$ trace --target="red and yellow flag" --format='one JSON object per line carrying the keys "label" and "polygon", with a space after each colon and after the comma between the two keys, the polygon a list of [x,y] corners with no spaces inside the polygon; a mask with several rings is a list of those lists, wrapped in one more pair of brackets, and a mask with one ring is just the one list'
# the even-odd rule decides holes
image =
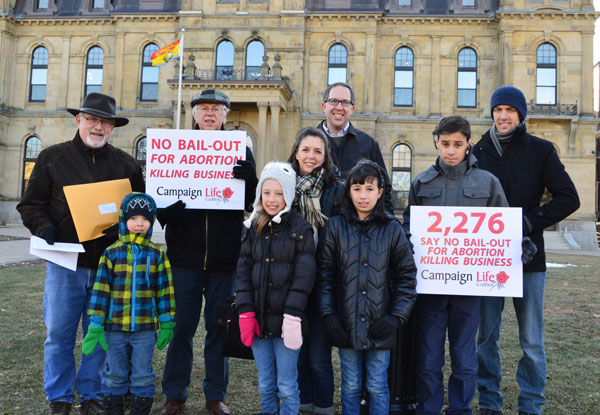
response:
{"label": "red and yellow flag", "polygon": [[173,43],[162,48],[154,52],[151,56],[152,66],[160,66],[165,64],[174,58],[179,57],[180,53],[180,40],[178,40]]}

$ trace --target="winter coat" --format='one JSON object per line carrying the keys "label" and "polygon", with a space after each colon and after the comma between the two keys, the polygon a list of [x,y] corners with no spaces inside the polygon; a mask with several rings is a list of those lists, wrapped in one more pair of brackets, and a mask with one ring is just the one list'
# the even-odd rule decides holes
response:
{"label": "winter coat", "polygon": [[391,335],[387,339],[375,341],[369,337],[370,325],[388,314],[407,322],[416,299],[416,270],[410,245],[399,222],[394,218],[390,217],[386,224],[380,224],[371,217],[363,221],[359,220],[355,213],[345,213],[331,218],[326,226],[324,239],[320,240],[319,252],[317,257],[320,311],[322,317],[334,314],[338,315],[342,325],[351,338],[349,344],[335,344],[335,346],[357,350],[390,349],[395,346],[395,336]]}
{"label": "winter coat", "polygon": [[280,224],[269,222],[259,234],[254,222],[249,229],[244,228],[241,251],[237,265],[236,280],[236,302],[238,313],[255,312],[260,328],[260,338],[280,337],[284,313],[302,318],[302,333],[307,336],[308,330],[307,319],[305,313],[308,296],[312,290],[316,272],[314,237],[312,227],[296,212],[292,211],[282,215]]}
{"label": "winter coat", "polygon": [[[166,223],[165,237],[167,246],[167,253],[174,267],[196,270],[225,271],[234,271],[240,248],[240,239],[244,217],[244,210],[185,209],[177,222]],[[245,199],[246,204],[249,210],[255,198],[256,182],[252,183],[247,181],[245,185]],[[254,163],[254,159],[250,150],[246,147],[246,159]],[[159,221],[164,222],[160,217],[159,209]]]}
{"label": "winter coat", "polygon": [[[524,272],[542,272],[546,270],[543,234],[544,229],[564,219],[578,209],[580,204],[576,189],[551,142],[528,134],[524,124],[517,128],[508,145],[504,149],[501,158],[491,140],[489,131],[484,134],[482,138],[473,148],[473,153],[477,158],[479,168],[489,171],[499,179],[510,207],[523,207],[523,235],[530,237],[537,247],[537,253],[531,262],[524,266]],[[548,202],[541,205],[541,200],[546,188],[553,198]]]}
{"label": "winter coat", "polygon": [[[133,191],[143,192],[145,188],[142,168],[132,156],[109,144],[97,149],[91,149],[85,145],[77,132],[73,140],[48,147],[39,154],[30,178],[28,186],[17,208],[25,225],[33,235],[39,236],[43,230],[50,228],[55,231],[55,240],[59,242],[80,243],[62,186],[74,185],[121,179],[129,179]],[[78,266],[96,269],[100,258],[106,248],[115,241],[105,237],[83,242],[85,252],[78,255]]]}
{"label": "winter coat", "polygon": [[331,156],[334,163],[340,170],[343,178],[347,178],[350,171],[362,158],[376,162],[383,169],[385,185],[384,186],[385,208],[389,213],[394,214],[394,209],[391,196],[392,187],[379,145],[375,139],[368,134],[356,128],[350,123],[349,127],[340,145],[337,144],[334,139],[329,136],[323,125],[326,121],[322,121],[318,126],[325,134],[329,140],[331,151]]}
{"label": "winter coat", "polygon": [[[140,193],[132,193],[124,198],[120,208],[119,240],[107,248],[100,260],[88,312],[93,323],[104,326],[105,330],[116,330],[129,332],[158,329],[159,323],[173,321],[175,313],[175,298],[170,263],[164,251],[151,241],[152,225],[146,233],[136,234],[129,232],[124,216],[125,207],[133,197],[139,197]],[[148,199],[155,213],[156,208],[152,200]]]}
{"label": "winter coat", "polygon": [[456,166],[444,165],[438,156],[436,163],[420,174],[412,181],[410,188],[408,205],[403,215],[403,226],[406,233],[410,238],[410,206],[466,206],[471,207],[475,206],[490,207],[507,207],[508,203],[498,179],[490,173],[477,167],[477,159],[471,154],[469,159]]}

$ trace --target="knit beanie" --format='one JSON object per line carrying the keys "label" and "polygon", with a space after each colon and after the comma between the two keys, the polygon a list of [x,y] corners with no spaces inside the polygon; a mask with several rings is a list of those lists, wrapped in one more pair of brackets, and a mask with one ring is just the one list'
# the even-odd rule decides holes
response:
{"label": "knit beanie", "polygon": [[257,187],[255,200],[253,206],[253,211],[249,219],[243,223],[248,228],[250,228],[252,221],[257,215],[257,213],[263,209],[261,197],[262,191],[262,186],[265,180],[272,179],[276,180],[282,186],[286,206],[276,215],[272,219],[273,222],[280,223],[282,215],[290,210],[295,197],[296,179],[296,174],[290,163],[283,162],[269,162],[264,168],[261,174]]}
{"label": "knit beanie", "polygon": [[521,121],[525,120],[527,113],[527,106],[526,99],[521,90],[513,86],[502,86],[494,92],[491,98],[491,115],[493,119],[493,111],[496,106],[501,105],[508,105],[514,107],[518,112],[521,117]]}
{"label": "knit beanie", "polygon": [[124,207],[124,220],[127,221],[132,217],[138,215],[144,216],[149,221],[152,223],[154,221],[155,207],[156,206],[154,201],[150,195],[143,193],[133,193],[134,196],[130,199]]}

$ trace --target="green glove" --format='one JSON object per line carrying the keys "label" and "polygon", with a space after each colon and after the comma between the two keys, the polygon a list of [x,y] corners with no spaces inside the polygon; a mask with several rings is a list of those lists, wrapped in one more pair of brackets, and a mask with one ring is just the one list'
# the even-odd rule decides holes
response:
{"label": "green glove", "polygon": [[89,326],[87,334],[83,340],[82,349],[83,354],[88,355],[94,352],[98,343],[100,343],[101,347],[106,351],[108,350],[108,345],[105,338],[104,331],[104,327],[95,327]]}
{"label": "green glove", "polygon": [[159,350],[163,350],[171,340],[173,336],[173,331],[175,326],[175,322],[161,322],[160,325],[160,330],[157,337],[156,345]]}

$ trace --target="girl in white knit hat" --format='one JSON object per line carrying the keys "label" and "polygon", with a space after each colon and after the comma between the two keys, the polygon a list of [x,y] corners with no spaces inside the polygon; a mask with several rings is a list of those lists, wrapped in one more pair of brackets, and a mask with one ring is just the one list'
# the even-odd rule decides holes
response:
{"label": "girl in white knit hat", "polygon": [[312,228],[304,218],[291,209],[295,195],[296,175],[291,164],[271,161],[263,170],[257,188],[253,214],[245,223],[240,254],[237,266],[236,299],[242,343],[252,348],[259,377],[259,391],[261,398],[261,414],[298,415],[300,402],[297,380],[297,362],[303,336],[307,331],[305,311],[308,297],[313,287],[316,269],[314,254],[315,248]]}

